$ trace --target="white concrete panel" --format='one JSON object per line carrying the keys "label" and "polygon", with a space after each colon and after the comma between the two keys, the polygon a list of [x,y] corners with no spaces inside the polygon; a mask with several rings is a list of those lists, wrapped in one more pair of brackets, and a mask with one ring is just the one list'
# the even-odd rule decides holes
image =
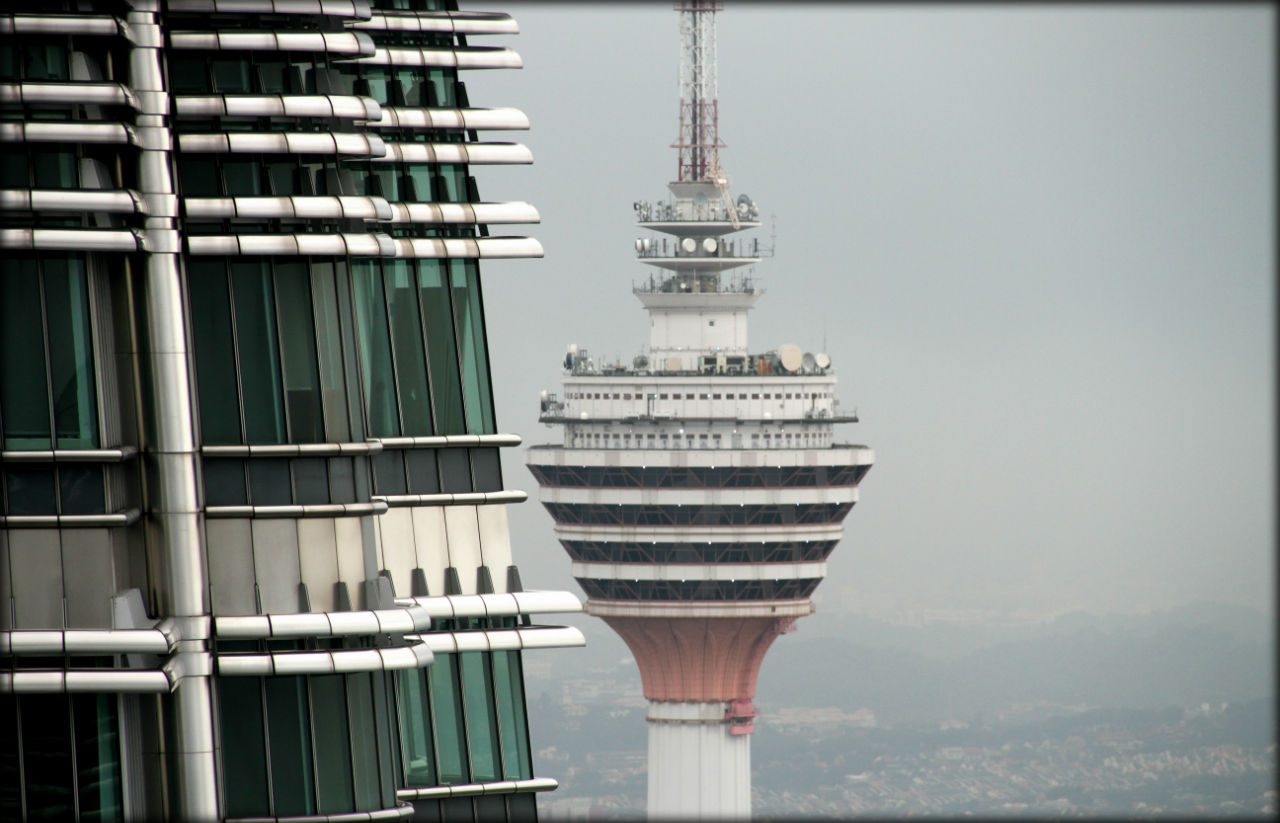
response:
{"label": "white concrete panel", "polygon": [[63,585],[58,532],[52,529],[15,529],[9,531],[9,571],[11,578],[15,622],[14,630],[63,629]]}
{"label": "white concrete panel", "polygon": [[417,567],[423,568],[429,592],[433,596],[440,596],[444,594],[445,569],[449,564],[448,543],[444,511],[443,507],[416,507],[411,509]]}
{"label": "white concrete panel", "polygon": [[67,601],[67,628],[111,628],[111,600],[114,594],[111,545],[109,529],[67,529],[62,532],[61,539],[65,594]]}
{"label": "white concrete panel", "polygon": [[253,585],[254,581],[250,521],[246,519],[212,519],[205,522],[208,561],[213,611],[217,615],[243,615],[256,613]]}
{"label": "white concrete panel", "polygon": [[408,597],[411,592],[411,573],[416,564],[416,557],[411,509],[398,507],[390,509],[374,519],[379,527],[381,540],[382,562],[381,568],[390,572],[397,597]]}
{"label": "white concrete panel", "polygon": [[512,553],[507,509],[506,505],[488,505],[477,508],[478,522],[483,562],[489,567],[496,592],[507,592],[506,568],[512,563]]}
{"label": "white concrete panel", "polygon": [[337,563],[339,579],[348,584],[353,602],[358,599],[361,585],[365,579],[363,555],[364,549],[360,519],[354,516],[334,519],[337,554]]}
{"label": "white concrete panel", "polygon": [[295,613],[299,611],[298,585],[301,581],[299,561],[297,521],[289,518],[251,520],[253,550],[253,568],[261,597],[263,613]]}
{"label": "white concrete panel", "polygon": [[476,570],[482,563],[476,506],[451,506],[444,508],[449,550],[449,564],[457,568],[463,594],[476,594]]}
{"label": "white concrete panel", "polygon": [[306,518],[298,521],[299,558],[301,579],[307,585],[313,611],[332,611],[335,607],[333,586],[339,579],[335,521],[331,518]]}

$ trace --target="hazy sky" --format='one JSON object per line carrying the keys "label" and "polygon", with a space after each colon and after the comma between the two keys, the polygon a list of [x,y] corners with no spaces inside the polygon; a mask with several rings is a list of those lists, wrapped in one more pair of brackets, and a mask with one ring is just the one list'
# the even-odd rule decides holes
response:
{"label": "hazy sky", "polygon": [[[751,348],[759,352],[789,342],[832,356],[843,408],[856,408],[862,423],[843,427],[841,439],[873,446],[877,457],[815,598],[822,612],[926,609],[1050,613],[1072,608],[1112,611],[1161,608],[1201,598],[1270,609],[1274,583],[1274,9],[1270,6],[812,6],[728,3],[718,18],[722,159],[734,195],[747,192],[776,223],[776,255],[754,269],[766,292],[751,316]],[[523,71],[469,71],[465,78],[476,106],[516,106],[530,115],[532,131],[493,134],[529,145],[535,165],[476,170],[485,200],[529,200],[541,210],[545,260],[485,262],[485,296],[499,426],[532,444],[559,440],[561,431],[537,423],[538,390],[559,391],[566,343],[629,361],[647,339],[646,315],[629,288],[651,270],[634,261],[634,199],[662,199],[675,168],[677,17],[670,4],[513,4],[521,35],[471,39],[475,45],[509,45],[523,56]],[[518,448],[503,455],[507,487],[528,489],[531,501],[511,509],[512,537],[527,587],[577,589]]]}

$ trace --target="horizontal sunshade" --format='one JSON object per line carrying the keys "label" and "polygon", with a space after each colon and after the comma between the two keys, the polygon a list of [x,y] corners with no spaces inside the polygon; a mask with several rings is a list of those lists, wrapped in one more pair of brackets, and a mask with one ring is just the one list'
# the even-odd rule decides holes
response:
{"label": "horizontal sunshade", "polygon": [[25,249],[118,252],[149,251],[142,232],[134,230],[52,229],[0,229],[0,248]]}
{"label": "horizontal sunshade", "polygon": [[10,189],[0,191],[0,208],[21,211],[88,211],[110,213],[137,213],[144,214],[148,212],[146,201],[139,193],[129,190],[108,190]]}
{"label": "horizontal sunshade", "polygon": [[450,12],[446,11],[407,13],[384,11],[373,15],[371,19],[354,24],[352,28],[370,31],[435,32],[470,34],[518,34],[519,28],[515,20],[505,13],[489,12]]}
{"label": "horizontal sunshade", "polygon": [[370,126],[417,129],[522,130],[531,128],[528,118],[521,110],[513,108],[496,108],[488,109],[468,108],[464,109],[448,108],[412,108],[382,107],[380,118]]}
{"label": "horizontal sunshade", "polygon": [[542,777],[522,780],[502,781],[489,783],[431,787],[411,787],[398,789],[396,795],[398,799],[405,800],[480,796],[478,795],[552,791],[558,787],[558,783],[555,779]]}
{"label": "horizontal sunshade", "polygon": [[136,98],[128,88],[118,83],[71,82],[67,83],[0,83],[0,103],[53,103],[107,105],[127,105],[135,109],[139,107]]}
{"label": "horizontal sunshade", "polygon": [[495,47],[483,48],[436,49],[403,47],[399,48],[378,47],[372,56],[358,58],[352,61],[366,64],[419,67],[450,67],[463,69],[506,68],[522,68],[522,60],[516,52],[508,48]]}
{"label": "horizontal sunshade", "polygon": [[301,518],[324,517],[347,517],[383,514],[387,509],[387,504],[380,501],[363,503],[313,504],[265,506],[234,505],[230,506],[209,506],[204,510],[207,518]]}
{"label": "horizontal sunshade", "polygon": [[420,506],[485,505],[521,503],[527,500],[527,493],[517,490],[506,490],[494,492],[385,495],[374,495],[372,500],[385,502],[389,507]]}
{"label": "horizontal sunshade", "polygon": [[550,613],[574,613],[583,611],[581,603],[571,592],[532,590],[518,592],[463,595],[427,596],[412,598],[412,602],[426,610],[431,617],[441,619],[460,617],[487,617]]}
{"label": "horizontal sunshade", "polygon": [[186,237],[188,252],[195,255],[320,255],[395,256],[395,246],[388,235],[381,234],[347,234],[223,235]]}
{"label": "horizontal sunshade", "polygon": [[109,123],[59,122],[0,123],[0,142],[10,143],[25,142],[58,142],[123,144],[136,142],[134,130],[126,125]]}
{"label": "horizontal sunshade", "polygon": [[710,563],[706,564],[688,563],[593,563],[573,562],[571,574],[576,578],[587,578],[603,580],[674,581],[746,581],[812,579],[825,577],[827,565],[823,562],[776,563]]}
{"label": "horizontal sunshade", "polygon": [[340,118],[378,120],[384,113],[374,98],[345,95],[211,95],[205,96],[185,95],[175,97],[175,109],[178,116],[237,117],[262,117],[266,116]]}
{"label": "horizontal sunshade", "polygon": [[0,653],[16,655],[100,655],[134,653],[165,655],[171,653],[178,638],[171,630],[171,620],[163,627],[170,632],[159,629],[58,630],[38,631],[0,631]]}
{"label": "horizontal sunshade", "polygon": [[14,14],[0,15],[0,34],[75,34],[112,36],[126,33],[123,23],[112,17],[69,14],[34,15]]}
{"label": "horizontal sunshade", "polygon": [[501,224],[536,223],[540,221],[540,215],[536,208],[527,202],[464,203],[414,203],[394,202],[390,204],[392,222],[434,224]]}
{"label": "horizontal sunshade", "polygon": [[301,132],[277,133],[260,133],[182,134],[178,136],[178,147],[181,151],[196,153],[262,153],[329,154],[381,157],[386,151],[384,142],[377,136],[357,133]]}
{"label": "horizontal sunshade", "polygon": [[385,199],[378,197],[348,196],[287,196],[283,197],[184,198],[183,205],[187,216],[191,218],[226,218],[230,217],[278,219],[393,219],[392,209]]}
{"label": "horizontal sunshade", "polygon": [[95,670],[61,671],[30,671],[0,672],[0,693],[76,693],[99,692],[128,693],[166,693],[172,690],[173,683],[164,671],[150,670],[124,670],[101,669]]}
{"label": "horizontal sunshade", "polygon": [[399,670],[425,667],[433,661],[433,653],[425,644],[417,643],[409,646],[384,648],[306,652],[282,652],[266,654],[250,654],[218,655],[217,660],[218,674],[225,676],[276,676],[300,674],[319,674]]}
{"label": "horizontal sunshade", "polygon": [[527,164],[533,162],[532,152],[521,143],[395,143],[387,142],[385,154],[372,159],[382,162],[433,163],[512,164]]}
{"label": "horizontal sunshade", "polygon": [[418,632],[430,628],[431,616],[427,608],[414,604],[403,608],[344,612],[281,614],[215,617],[214,622],[215,635],[220,639],[253,639],[344,636]]}
{"label": "horizontal sunshade", "polygon": [[359,32],[258,32],[225,31],[221,32],[171,32],[170,43],[174,49],[211,50],[227,50],[317,52],[347,55],[374,55],[375,47],[369,35]]}
{"label": "horizontal sunshade", "polygon": [[167,7],[170,12],[258,14],[287,14],[328,16],[368,20],[371,14],[369,3],[365,0],[169,0]]}

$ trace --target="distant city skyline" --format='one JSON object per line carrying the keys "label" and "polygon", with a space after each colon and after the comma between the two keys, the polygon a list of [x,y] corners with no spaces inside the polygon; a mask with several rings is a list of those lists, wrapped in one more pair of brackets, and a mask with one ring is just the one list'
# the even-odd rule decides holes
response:
{"label": "distant city skyline", "polygon": [[[863,488],[858,525],[835,552],[805,631],[839,611],[970,610],[1048,614],[1067,610],[1132,611],[1206,600],[1270,610],[1273,602],[1274,9],[1267,6],[973,7],[729,4],[719,17],[721,161],[734,185],[757,201],[767,225],[755,234],[768,246],[770,215],[776,216],[776,256],[756,269],[767,296],[752,317],[752,350],[793,343],[831,353],[843,406],[863,419],[845,437],[876,448],[877,468]],[[530,200],[541,210],[545,261],[518,267],[493,261],[484,270],[499,425],[531,444],[555,441],[559,433],[537,423],[537,391],[557,388],[566,343],[626,361],[639,352],[608,347],[645,337],[630,284],[649,274],[632,259],[632,201],[657,198],[675,172],[676,42],[670,5],[521,4],[515,9],[523,71],[469,74],[476,99],[519,99],[533,129],[511,136],[532,148],[532,167],[477,172],[485,200]],[[526,553],[525,585],[550,589],[570,584],[550,518],[533,503],[512,509],[512,534]],[[534,482],[512,450],[503,456],[508,486],[531,488]]]}

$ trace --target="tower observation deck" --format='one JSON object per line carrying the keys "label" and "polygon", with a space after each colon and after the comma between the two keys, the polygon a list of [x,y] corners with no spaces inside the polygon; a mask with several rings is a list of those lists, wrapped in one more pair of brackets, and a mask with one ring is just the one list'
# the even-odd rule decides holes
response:
{"label": "tower observation deck", "polygon": [[790,344],[759,351],[748,345],[748,314],[763,293],[752,280],[752,267],[769,254],[736,234],[760,227],[758,207],[747,194],[733,197],[719,160],[715,25],[718,2],[677,2],[682,42],[677,174],[666,200],[633,204],[643,236],[634,242],[638,261],[654,269],[633,291],[650,316],[649,344],[628,364],[598,362],[584,349],[569,345],[561,394],[542,392],[540,420],[563,427],[563,444],[530,447],[525,458],[587,600],[586,611],[605,620],[626,642],[638,663],[649,708],[649,816],[742,818],[750,816],[750,747],[757,673],[772,641],[815,610],[811,600],[874,456],[871,448],[836,441],[835,425],[858,420],[839,406],[831,358]]}

